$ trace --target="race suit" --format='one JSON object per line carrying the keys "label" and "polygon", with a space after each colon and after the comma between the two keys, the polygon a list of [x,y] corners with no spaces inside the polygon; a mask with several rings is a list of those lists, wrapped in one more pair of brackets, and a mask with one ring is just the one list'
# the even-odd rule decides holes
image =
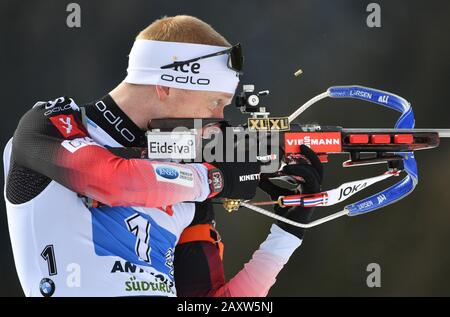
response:
{"label": "race suit", "polygon": [[[195,241],[176,246],[185,227],[213,221],[214,215],[207,199],[210,194],[208,179],[208,168],[202,164],[177,164],[138,158],[127,158],[114,154],[110,147],[137,148],[145,147],[145,131],[141,131],[125,114],[109,95],[100,100],[80,107],[70,98],[62,97],[52,101],[38,103],[22,117],[12,139],[8,143],[4,151],[5,195],[9,228],[15,263],[21,285],[26,296],[177,296],[233,296],[265,296],[275,281],[276,276],[296,248],[301,244],[301,240],[273,225],[269,236],[239,273],[226,284],[217,244],[205,241]],[[87,208],[84,197],[102,202],[104,206]]]}

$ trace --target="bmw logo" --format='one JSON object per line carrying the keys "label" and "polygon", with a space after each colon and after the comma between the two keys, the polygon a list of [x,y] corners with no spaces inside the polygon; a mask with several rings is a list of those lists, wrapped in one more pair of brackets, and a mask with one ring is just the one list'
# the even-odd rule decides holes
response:
{"label": "bmw logo", "polygon": [[40,282],[39,287],[41,294],[45,297],[51,297],[54,293],[55,289],[55,285],[54,283],[51,279],[47,278],[43,278]]}

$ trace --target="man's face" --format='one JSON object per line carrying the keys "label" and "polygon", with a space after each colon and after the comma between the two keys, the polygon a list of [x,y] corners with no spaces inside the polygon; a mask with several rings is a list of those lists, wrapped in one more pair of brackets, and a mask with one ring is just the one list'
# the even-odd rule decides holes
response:
{"label": "man's face", "polygon": [[224,116],[224,107],[231,103],[234,94],[219,92],[199,91],[178,89],[170,88],[171,92],[170,93],[171,97],[167,101],[170,105],[172,118],[197,118],[201,119],[208,118],[218,118],[222,119]]}

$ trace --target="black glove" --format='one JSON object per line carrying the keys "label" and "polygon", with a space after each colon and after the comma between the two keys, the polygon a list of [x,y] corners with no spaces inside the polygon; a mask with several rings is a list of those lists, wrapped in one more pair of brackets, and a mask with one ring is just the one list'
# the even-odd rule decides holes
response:
{"label": "black glove", "polygon": [[[304,157],[306,159],[300,159],[298,163],[287,165],[282,169],[282,172],[287,175],[297,176],[303,179],[302,184],[302,193],[307,194],[320,192],[323,176],[323,166],[316,154],[308,147],[304,145],[301,145],[300,152]],[[285,207],[275,206],[275,212],[279,215],[294,221],[302,223],[308,223],[313,213],[315,208],[293,207],[289,208]],[[271,196],[271,200],[276,200],[281,196],[283,196],[295,194],[295,192],[275,185],[267,179],[262,179],[260,182],[259,187]],[[286,231],[302,239],[304,234],[304,229],[302,228],[290,225],[284,222],[278,221],[277,225]]]}
{"label": "black glove", "polygon": [[[210,186],[212,197],[219,197],[237,199],[250,199],[254,197],[259,182],[260,164],[259,162],[214,162],[209,165],[209,180],[211,181]],[[214,195],[215,192],[219,192],[218,194]]]}
{"label": "black glove", "polygon": [[[215,160],[206,163],[209,169],[209,176],[211,193],[210,197],[218,197],[236,199],[250,199],[254,197],[259,181],[259,176],[261,169],[261,163],[256,161],[256,157],[250,157],[253,150],[250,146],[247,139],[236,139],[233,134],[229,135],[225,129],[231,127],[228,122],[221,122],[219,128],[206,139],[203,148],[209,148],[205,145],[211,146],[207,151],[211,151],[214,155]],[[209,143],[213,137],[215,138],[220,136],[214,134],[220,131],[222,133],[219,139],[222,142],[215,142]],[[226,162],[229,153],[235,161],[231,162]],[[217,150],[222,150],[219,156]],[[238,158],[244,161],[237,161]],[[231,135],[232,139],[228,139]]]}

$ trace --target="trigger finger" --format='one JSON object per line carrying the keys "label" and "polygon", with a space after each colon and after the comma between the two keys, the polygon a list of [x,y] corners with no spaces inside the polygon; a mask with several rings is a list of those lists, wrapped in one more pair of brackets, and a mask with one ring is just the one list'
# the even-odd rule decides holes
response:
{"label": "trigger finger", "polygon": [[310,161],[312,166],[316,169],[320,178],[319,179],[320,183],[322,182],[323,178],[323,165],[315,152],[307,146],[303,144],[300,147],[300,153],[306,157]]}

